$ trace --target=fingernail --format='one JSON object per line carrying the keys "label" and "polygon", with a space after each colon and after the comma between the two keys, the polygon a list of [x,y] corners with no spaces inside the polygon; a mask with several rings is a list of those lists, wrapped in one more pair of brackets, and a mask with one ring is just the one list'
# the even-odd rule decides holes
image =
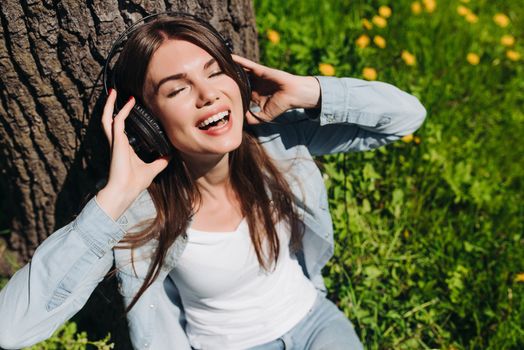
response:
{"label": "fingernail", "polygon": [[113,88],[110,88],[109,91],[108,95],[109,94],[110,96],[113,91]]}
{"label": "fingernail", "polygon": [[132,96],[130,96],[128,100],[129,103],[131,100],[134,100],[134,97]]}

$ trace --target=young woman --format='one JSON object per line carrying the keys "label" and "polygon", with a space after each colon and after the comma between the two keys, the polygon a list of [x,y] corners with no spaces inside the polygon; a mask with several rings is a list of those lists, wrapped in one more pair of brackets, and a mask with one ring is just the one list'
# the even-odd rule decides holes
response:
{"label": "young woman", "polygon": [[[190,18],[165,16],[144,24],[128,39],[116,65],[116,89],[109,94],[102,118],[103,128],[111,146],[111,161],[107,185],[88,203],[74,221],[54,233],[39,246],[31,262],[15,274],[0,294],[0,346],[7,348],[27,346],[45,339],[82,307],[96,286],[115,262],[121,292],[126,306],[131,339],[135,349],[362,349],[351,322],[326,297],[321,270],[333,253],[333,231],[323,179],[311,156],[331,153],[370,150],[414,132],[423,122],[426,112],[417,99],[389,84],[349,78],[303,77],[266,67],[230,53],[223,41],[200,22]],[[124,121],[137,101],[147,108],[161,124],[174,149],[171,155],[146,164],[137,156],[124,132]],[[116,95],[130,99],[113,119]],[[252,78],[252,95],[248,96],[248,83],[238,72],[239,64]],[[250,99],[260,106],[260,113],[247,111]]]}

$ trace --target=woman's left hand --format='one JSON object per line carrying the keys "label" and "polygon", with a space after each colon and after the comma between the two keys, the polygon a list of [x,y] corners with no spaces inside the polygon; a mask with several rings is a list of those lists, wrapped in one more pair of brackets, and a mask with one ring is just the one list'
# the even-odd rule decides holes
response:
{"label": "woman's left hand", "polygon": [[[320,92],[320,86],[317,80],[311,76],[298,76],[279,70],[267,67],[240,56],[232,54],[232,56],[235,61],[242,66],[250,78],[252,93],[250,99],[260,107],[260,112],[256,113],[256,116],[266,121],[270,121],[286,111],[293,108],[315,108],[319,106]],[[246,116],[248,124],[256,124],[261,121],[254,117],[252,112],[248,111]]]}

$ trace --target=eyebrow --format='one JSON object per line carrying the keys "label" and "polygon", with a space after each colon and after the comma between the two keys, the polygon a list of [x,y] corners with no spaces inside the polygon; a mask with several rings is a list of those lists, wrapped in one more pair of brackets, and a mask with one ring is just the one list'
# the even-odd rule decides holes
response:
{"label": "eyebrow", "polygon": [[[158,93],[160,86],[168,81],[182,79],[187,77],[187,73],[178,73],[163,78],[159,81],[155,88],[155,94]],[[204,64],[203,69],[205,70],[209,68],[210,66],[216,62],[215,58],[212,58]]]}

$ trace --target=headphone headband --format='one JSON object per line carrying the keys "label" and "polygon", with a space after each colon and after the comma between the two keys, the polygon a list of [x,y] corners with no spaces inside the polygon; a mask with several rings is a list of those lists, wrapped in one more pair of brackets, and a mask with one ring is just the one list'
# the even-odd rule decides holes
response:
{"label": "headphone headband", "polygon": [[217,35],[226,45],[231,53],[232,53],[234,49],[232,41],[228,38],[224,38],[221,33],[207,22],[195,15],[185,12],[171,11],[161,12],[162,13],[151,14],[143,17],[131,25],[120,34],[113,44],[107,56],[103,70],[103,78],[104,92],[108,95],[109,91],[108,84],[109,66],[112,59],[120,45],[142,25],[151,20],[161,16],[184,17],[194,19]]}
{"label": "headphone headband", "polygon": [[[146,162],[152,161],[160,156],[170,155],[173,151],[173,147],[166,135],[161,125],[153,115],[142,105],[137,101],[130,112],[129,116],[125,122],[125,131],[131,145],[139,157]],[[232,54],[233,50],[233,46],[230,40],[225,39],[212,25],[196,16],[185,12],[164,12],[146,16],[135,22],[122,33],[118,37],[112,46],[106,59],[103,70],[103,82],[105,94],[109,93],[109,84],[115,88],[115,75],[109,67],[110,63],[117,51],[124,41],[146,22],[161,16],[183,17],[192,19],[199,23],[219,39],[227,48]],[[242,67],[235,63],[234,64],[237,79],[246,84],[247,89],[241,90],[242,96],[242,101],[245,109],[249,109],[249,104],[251,93],[249,78]],[[115,111],[119,111],[120,107],[117,100],[115,104]]]}

